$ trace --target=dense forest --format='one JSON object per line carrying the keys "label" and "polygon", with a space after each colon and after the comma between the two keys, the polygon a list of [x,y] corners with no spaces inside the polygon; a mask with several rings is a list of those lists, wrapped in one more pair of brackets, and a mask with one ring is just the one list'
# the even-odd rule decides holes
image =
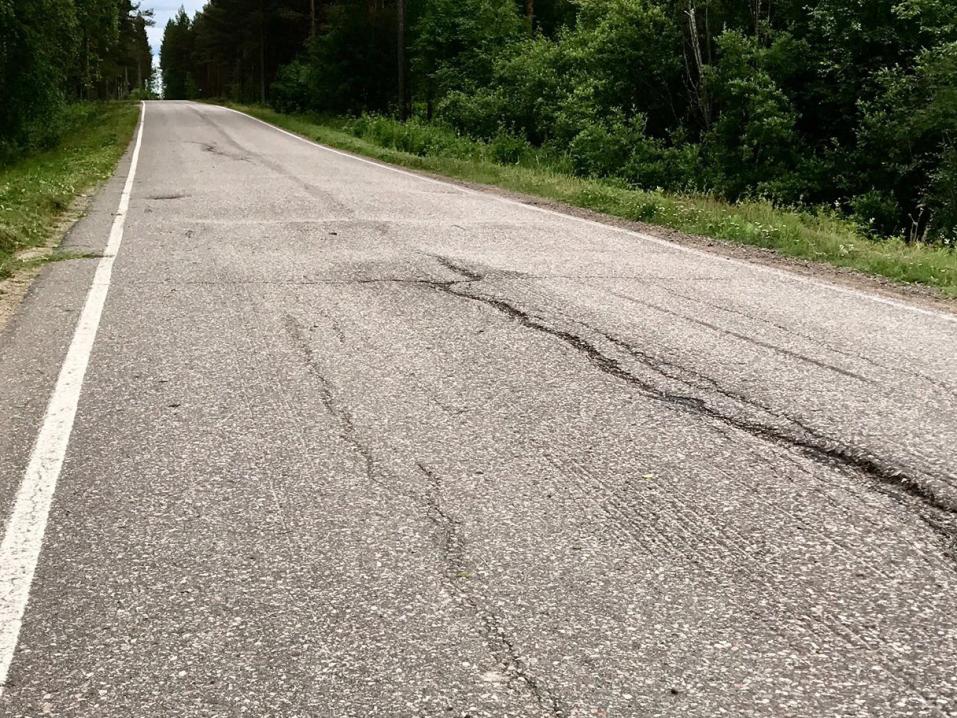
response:
{"label": "dense forest", "polygon": [[67,104],[76,100],[125,98],[135,91],[146,92],[152,87],[152,59],[145,28],[152,23],[152,14],[129,0],[0,0],[0,161],[17,155],[26,149],[43,146],[55,141],[61,129]]}
{"label": "dense forest", "polygon": [[611,178],[634,186],[712,194],[729,199],[758,196],[786,206],[825,206],[849,215],[874,234],[953,245],[957,237],[957,0],[380,0],[212,0],[192,20],[183,15],[168,27],[163,50],[164,86],[168,97],[217,96],[269,102],[281,110],[332,113],[388,112],[442,123],[477,139],[509,136],[563,153],[579,175]]}

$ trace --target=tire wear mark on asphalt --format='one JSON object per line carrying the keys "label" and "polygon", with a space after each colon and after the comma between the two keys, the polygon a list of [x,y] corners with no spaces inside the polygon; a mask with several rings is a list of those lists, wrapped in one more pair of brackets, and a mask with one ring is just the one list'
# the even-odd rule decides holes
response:
{"label": "tire wear mark on asphalt", "polygon": [[[852,454],[832,453],[833,449],[780,429],[726,414],[711,406],[699,397],[665,391],[629,371],[615,358],[604,353],[590,341],[574,333],[547,325],[538,318],[502,299],[467,292],[460,287],[482,281],[487,276],[458,265],[447,258],[431,255],[445,268],[465,278],[458,280],[400,280],[401,284],[424,285],[460,298],[488,305],[530,329],[558,338],[585,356],[602,371],[635,386],[644,397],[669,404],[679,410],[705,416],[786,449],[794,450],[830,468],[855,470],[898,490],[894,497],[902,501],[901,493],[914,497],[899,480],[903,473],[888,467],[885,475],[871,471]],[[447,580],[481,620],[484,636],[496,658],[503,657],[502,665],[517,667],[505,673],[509,676],[519,675],[540,704],[557,718],[569,715],[562,703],[527,675],[510,639],[495,616],[484,611],[477,596],[462,584],[467,572],[462,541],[453,518],[443,510],[437,498],[440,485],[438,477],[421,464],[417,467],[430,478],[430,490],[425,497],[402,492],[378,479],[371,451],[359,441],[350,415],[336,404],[331,384],[318,370],[311,348],[294,319],[287,315],[287,323],[319,380],[323,405],[344,424],[343,438],[364,457],[368,479],[392,493],[400,493],[414,503],[425,506],[433,523],[443,531],[443,553]],[[705,520],[699,513],[670,517],[671,530],[659,526],[657,530],[667,546],[665,552],[684,557],[709,574],[722,562],[713,554],[707,562],[697,552],[701,549],[688,542],[688,530]],[[871,650],[884,642],[872,631],[860,631],[827,614],[819,616],[807,614],[808,620],[857,650]],[[875,657],[876,665],[890,679],[915,695],[938,715],[942,715],[935,707],[937,697],[926,693],[895,668],[894,663]],[[947,521],[935,524],[922,515],[928,525],[948,541],[953,541],[957,531],[949,527],[952,510],[924,501],[924,508],[947,514]],[[617,338],[582,324],[617,348],[640,360],[643,353]],[[702,388],[660,371],[661,362],[652,361],[647,366],[666,378],[683,384],[693,390]],[[664,515],[652,502],[642,501],[644,509],[660,521]],[[750,579],[759,582],[761,577],[748,569]],[[827,437],[807,431],[822,441],[830,441]],[[619,519],[626,519],[626,510],[617,513]],[[772,590],[779,600],[783,600],[780,590]],[[776,414],[786,420],[799,424],[783,414]],[[835,443],[837,452],[846,448]],[[717,384],[708,376],[707,383]]]}
{"label": "tire wear mark on asphalt", "polygon": [[[739,548],[744,539],[736,530],[717,526],[703,513],[665,493],[659,493],[654,501],[631,491],[627,494],[638,503],[625,499],[622,489],[596,479],[594,483],[605,500],[597,504],[635,540],[653,555],[659,552],[682,558],[717,580],[724,553],[730,551],[741,557],[745,573],[755,585],[765,586],[785,610],[789,600],[778,587],[768,586],[764,572],[747,567],[751,558]],[[789,450],[801,449],[801,453],[832,468],[847,468],[846,463],[829,456],[823,457],[817,445],[796,444],[789,435],[758,423],[745,421],[718,411],[699,398],[665,392],[630,372],[580,336],[544,325],[536,318],[500,299],[462,293],[456,286],[481,281],[485,277],[444,258],[435,257],[442,266],[465,277],[465,281],[434,282],[435,287],[456,296],[488,303],[526,326],[562,339],[583,353],[604,371],[638,386],[643,395],[677,405],[681,409],[691,409]],[[859,630],[825,611],[822,615],[805,614],[806,620],[857,650],[875,650],[887,642],[872,630]],[[621,340],[584,325],[588,329],[617,347],[633,355],[659,374],[694,389],[701,388],[662,370],[662,364],[682,370],[677,364],[658,362]],[[888,678],[914,694],[939,715],[934,707],[937,697],[926,693],[899,671],[894,662],[875,657],[876,664]],[[812,431],[799,422],[734,393],[724,392],[713,378],[699,375],[716,391]],[[701,526],[709,526],[718,546],[725,550],[708,549],[700,539]],[[634,516],[650,516],[653,531],[650,536],[646,526]],[[579,478],[595,477],[583,467],[576,465]],[[739,545],[726,539],[725,532],[738,537]],[[716,580],[716,588],[723,590],[722,581]],[[949,538],[952,534],[943,529],[942,535]],[[789,641],[797,654],[799,646]],[[550,462],[561,469],[546,452]],[[887,574],[878,568],[879,576]],[[805,448],[816,449],[811,454]],[[813,434],[825,441],[823,435]]]}
{"label": "tire wear mark on asphalt", "polygon": [[[709,588],[734,603],[736,595],[728,591],[728,553],[737,554],[735,584],[746,580],[774,601],[781,627],[788,626],[794,616],[793,601],[754,558],[740,548],[748,541],[736,530],[713,522],[708,514],[694,509],[694,502],[655,487],[652,497],[636,490],[631,479],[617,485],[573,459],[560,461],[544,445],[542,454],[562,475],[587,488],[581,495],[582,500],[600,509],[660,565],[684,562],[709,578]],[[925,692],[900,670],[900,664],[883,656],[881,651],[890,648],[906,666],[909,657],[891,644],[871,626],[858,629],[832,611],[823,610],[818,613],[802,610],[799,614],[807,631],[820,641],[830,634],[854,650],[871,652],[874,669],[882,672],[903,691],[909,691],[939,716],[944,715],[935,707],[942,696]],[[793,637],[787,630],[778,633],[804,667],[810,669],[810,665],[802,654],[806,647],[806,637]],[[712,543],[703,540],[704,533],[710,533]]]}
{"label": "tire wear mark on asphalt", "polygon": [[235,149],[243,160],[260,166],[292,182],[307,194],[316,199],[322,200],[330,205],[332,211],[339,213],[344,219],[352,219],[355,215],[354,210],[349,206],[335,199],[330,193],[323,190],[294,173],[281,163],[273,160],[243,145],[204,113],[192,107],[190,109],[199,119],[222,137],[225,143]]}
{"label": "tire wear mark on asphalt", "polygon": [[854,360],[861,361],[884,371],[899,371],[922,381],[926,381],[953,396],[957,396],[957,389],[941,380],[908,366],[904,358],[893,366],[876,360],[861,353],[846,350],[820,338],[750,312],[725,306],[705,300],[699,296],[690,295],[663,284],[656,284],[657,288],[672,296],[725,313],[743,317],[749,321],[766,325],[776,330],[812,343],[830,352]]}
{"label": "tire wear mark on asphalt", "polygon": [[[327,321],[332,332],[337,341],[340,345],[344,345],[347,343],[345,331],[343,329],[339,321],[330,313],[320,308],[316,310],[323,319]],[[320,324],[312,324],[313,329],[319,328]]]}
{"label": "tire wear mark on asphalt", "polygon": [[238,154],[225,151],[213,143],[194,141],[190,141],[187,143],[196,145],[204,152],[238,161],[249,162],[249,158],[244,154]]}
{"label": "tire wear mark on asphalt", "polygon": [[818,367],[861,382],[873,385],[878,383],[873,380],[851,371],[790,350],[776,345],[717,325],[694,317],[662,307],[654,303],[645,301],[619,292],[606,290],[611,295],[681,320],[701,326],[717,333],[726,335],[751,344],[774,352],[795,360],[808,363]]}
{"label": "tire wear mark on asphalt", "polygon": [[[529,329],[557,338],[584,356],[600,371],[632,385],[645,397],[668,404],[679,410],[700,415],[727,425],[761,439],[799,452],[830,467],[843,467],[896,490],[899,501],[905,495],[931,513],[932,520],[924,522],[947,543],[949,555],[957,538],[957,500],[942,494],[924,481],[908,475],[905,471],[861,449],[844,444],[788,417],[784,417],[801,429],[797,432],[748,420],[722,411],[698,397],[665,391],[628,370],[616,358],[606,354],[584,337],[549,325],[505,300],[464,290],[459,285],[481,281],[484,276],[443,257],[439,263],[466,278],[466,282],[434,281],[425,283],[435,289],[460,298],[481,303],[493,308]],[[640,359],[641,352],[632,354],[632,348],[624,342],[609,335],[598,332],[606,340]],[[648,367],[660,373],[653,362]]]}
{"label": "tire wear mark on asphalt", "polygon": [[565,702],[546,686],[539,678],[532,674],[526,662],[522,660],[512,638],[508,634],[495,614],[483,608],[471,584],[470,570],[465,553],[465,542],[459,527],[459,522],[443,508],[441,497],[441,477],[422,463],[416,463],[417,467],[425,477],[429,487],[426,496],[427,515],[439,532],[446,581],[454,592],[461,598],[481,623],[483,636],[492,654],[504,671],[508,687],[513,690],[527,690],[542,709],[553,718],[567,718],[570,714]]}
{"label": "tire wear mark on asphalt", "polygon": [[225,151],[213,144],[204,144],[202,146],[203,151],[219,156],[238,161],[247,162],[251,162],[248,156],[244,154],[236,154]]}
{"label": "tire wear mark on asphalt", "polygon": [[[397,365],[393,368],[396,373],[400,374],[416,385],[427,398],[450,416],[458,416],[465,412],[464,408],[451,405],[445,401],[428,385],[413,372],[405,370],[401,366]],[[327,321],[336,340],[341,345],[346,345],[346,335],[340,323],[333,315],[319,308],[314,310],[320,316]],[[341,285],[360,284],[368,284],[378,280],[357,280],[336,283]],[[320,324],[310,324],[312,330],[319,328]],[[360,333],[364,340],[369,343],[370,339]],[[405,280],[393,280],[399,283],[405,283]],[[292,318],[288,316],[287,321]]]}
{"label": "tire wear mark on asphalt", "polygon": [[[312,585],[319,585],[322,580],[317,573],[314,562],[302,558],[308,554],[289,521],[281,493],[269,471],[262,473],[262,481],[268,489],[282,533],[288,565],[306,572]],[[290,419],[294,415],[285,399],[284,387],[273,372],[263,372],[257,376],[257,381],[270,385],[268,391],[256,392],[256,400],[246,381],[237,381],[233,388],[242,400],[239,405],[247,421],[255,422],[258,418],[252,408],[260,405],[262,396],[277,413],[290,417],[289,425],[300,425]],[[251,293],[244,290],[233,296],[249,309],[237,313],[246,330],[238,333],[244,345],[238,355],[255,356],[267,356],[272,350],[274,343],[265,339],[257,323],[258,309]],[[295,604],[305,607],[316,626],[323,624],[322,615],[330,610],[329,604],[319,606],[316,594],[308,590],[308,584],[283,581],[279,585]],[[313,634],[312,643],[328,666],[334,662],[334,653],[330,643],[320,634]],[[319,674],[309,671],[295,691],[304,696],[312,695],[319,681]],[[222,359],[230,375],[241,376],[242,371],[234,355],[227,353]],[[297,438],[303,456],[307,456],[305,435],[300,430],[289,435]]]}

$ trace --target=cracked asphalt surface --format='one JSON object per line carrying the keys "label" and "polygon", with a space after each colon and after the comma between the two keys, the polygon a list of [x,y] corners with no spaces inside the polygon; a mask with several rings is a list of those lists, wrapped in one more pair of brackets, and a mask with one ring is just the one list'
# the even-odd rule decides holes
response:
{"label": "cracked asphalt surface", "polygon": [[[683,248],[390,170],[303,143],[240,114],[213,106],[149,102],[130,210],[17,650],[0,704],[3,716],[957,716],[957,322],[947,317]],[[49,264],[0,340],[0,506],[8,513],[96,260]],[[129,158],[66,241],[69,247],[102,250]]]}

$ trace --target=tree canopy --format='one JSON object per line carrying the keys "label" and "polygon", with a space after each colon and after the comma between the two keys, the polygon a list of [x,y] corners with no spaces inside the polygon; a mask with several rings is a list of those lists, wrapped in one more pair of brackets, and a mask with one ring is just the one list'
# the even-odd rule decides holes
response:
{"label": "tree canopy", "polygon": [[65,102],[76,99],[125,98],[135,91],[148,92],[152,82],[152,59],[145,28],[152,24],[152,12],[128,0],[0,0],[0,160],[25,147],[49,143],[58,136],[61,111]]}

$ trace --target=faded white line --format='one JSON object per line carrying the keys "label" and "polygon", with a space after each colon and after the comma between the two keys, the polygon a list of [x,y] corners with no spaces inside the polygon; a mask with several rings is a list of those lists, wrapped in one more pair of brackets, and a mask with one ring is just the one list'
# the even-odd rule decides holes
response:
{"label": "faded white line", "polygon": [[901,301],[823,281],[777,268],[727,257],[677,243],[666,239],[534,205],[493,194],[479,191],[405,170],[380,162],[335,149],[283,129],[241,111],[219,105],[215,107],[233,112],[319,149],[419,180],[453,188],[468,194],[472,194],[530,210],[575,221],[606,230],[631,236],[647,242],[677,250],[696,256],[727,262],[734,265],[768,273],[786,279],[928,316],[951,323],[957,323],[957,316],[921,307]]}
{"label": "faded white line", "polygon": [[125,220],[140,150],[145,119],[145,105],[141,105],[141,116],[128,173],[104,253],[99,262],[54,389],[49,401],[22,483],[15,498],[0,549],[0,697],[6,685],[7,674],[15,652],[34,574],[40,554],[51,503],[69,442],[84,378],[109,288],[114,260],[122,242]]}

